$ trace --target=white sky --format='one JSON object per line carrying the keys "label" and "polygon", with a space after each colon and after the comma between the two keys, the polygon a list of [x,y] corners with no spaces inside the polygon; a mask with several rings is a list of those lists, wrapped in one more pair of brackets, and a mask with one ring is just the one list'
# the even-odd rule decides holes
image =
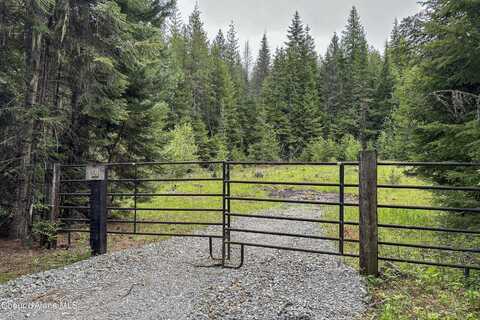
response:
{"label": "white sky", "polygon": [[319,53],[324,54],[334,32],[340,33],[344,29],[350,9],[354,4],[359,11],[362,23],[365,27],[369,43],[378,49],[383,50],[384,45],[391,31],[395,17],[401,19],[418,12],[420,8],[416,0],[177,0],[182,17],[186,22],[196,3],[199,3],[205,28],[212,40],[220,28],[226,31],[231,20],[235,23],[242,47],[248,39],[255,57],[257,54],[262,34],[266,31],[272,51],[277,47],[283,45],[288,27],[295,11],[299,11],[304,23],[310,25]]}

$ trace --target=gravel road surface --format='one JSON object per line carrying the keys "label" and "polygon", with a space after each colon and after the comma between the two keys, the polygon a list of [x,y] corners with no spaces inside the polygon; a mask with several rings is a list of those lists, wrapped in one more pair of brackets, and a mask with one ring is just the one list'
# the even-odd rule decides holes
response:
{"label": "gravel road surface", "polygon": [[[346,266],[337,257],[257,248],[246,247],[245,266],[239,270],[221,269],[208,256],[208,239],[177,238],[142,247],[92,258],[63,268],[23,277],[0,286],[0,320],[39,319],[256,319],[357,319],[366,308],[366,290],[358,273]],[[236,228],[241,228],[305,234],[321,234],[321,228],[313,223],[239,218],[231,224]],[[232,239],[286,246],[291,246],[321,250],[335,250],[334,246],[325,241],[283,237],[275,237],[258,234],[235,233]],[[319,210],[286,207],[261,213],[266,214],[305,217],[320,217]],[[238,248],[232,248],[232,265],[238,258]],[[218,255],[219,243],[214,243]]]}

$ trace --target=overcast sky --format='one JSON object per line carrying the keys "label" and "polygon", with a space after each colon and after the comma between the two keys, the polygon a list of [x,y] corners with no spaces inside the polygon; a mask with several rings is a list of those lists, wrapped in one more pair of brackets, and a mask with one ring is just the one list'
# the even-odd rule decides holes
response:
{"label": "overcast sky", "polygon": [[[377,48],[382,49],[389,35],[395,18],[400,20],[404,17],[414,14],[419,11],[420,7],[415,0],[198,0],[206,30],[211,40],[220,28],[226,31],[232,19],[236,26],[242,46],[248,40],[256,55],[263,32],[267,32],[268,37],[272,51],[278,46],[282,46],[285,40],[287,30],[295,10],[299,11],[304,23],[310,25],[319,53],[324,54],[332,36],[335,31],[339,33],[343,30],[351,7],[355,5],[359,11],[362,23],[365,27],[369,43]],[[179,11],[186,22],[195,5],[196,0],[178,0]]]}

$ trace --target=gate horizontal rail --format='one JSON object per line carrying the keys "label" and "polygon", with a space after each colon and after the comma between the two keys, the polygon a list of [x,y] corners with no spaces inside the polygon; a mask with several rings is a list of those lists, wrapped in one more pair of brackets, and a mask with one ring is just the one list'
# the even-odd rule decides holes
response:
{"label": "gate horizontal rail", "polygon": [[348,257],[357,258],[360,256],[357,254],[346,253],[342,254],[338,252],[332,251],[317,250],[301,248],[290,247],[270,245],[250,242],[231,241],[230,244],[237,245],[242,245],[246,246],[266,248],[273,249],[291,251],[310,253],[324,254],[328,255],[343,256]]}

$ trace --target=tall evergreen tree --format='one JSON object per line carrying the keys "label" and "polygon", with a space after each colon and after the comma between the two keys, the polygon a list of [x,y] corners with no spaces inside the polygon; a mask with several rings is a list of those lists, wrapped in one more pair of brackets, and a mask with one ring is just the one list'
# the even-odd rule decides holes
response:
{"label": "tall evergreen tree", "polygon": [[331,136],[339,141],[344,134],[344,129],[349,125],[344,121],[346,119],[342,113],[344,106],[344,88],[345,84],[344,77],[345,67],[344,54],[339,42],[339,36],[335,33],[328,48],[323,62],[320,69],[320,80],[319,87],[321,101],[325,117],[323,134],[325,138]]}
{"label": "tall evergreen tree", "polygon": [[318,92],[318,71],[317,58],[314,48],[314,43],[310,33],[309,27],[305,27],[298,12],[296,12],[293,19],[287,35],[288,39],[286,45],[286,49],[288,84],[287,91],[290,108],[289,113],[289,121],[292,128],[292,143],[289,147],[290,153],[290,158],[294,158],[300,155],[306,144],[320,133],[320,110]]}
{"label": "tall evergreen tree", "polygon": [[223,32],[220,28],[213,42],[213,45],[214,51],[217,50],[211,54],[218,56],[221,59],[225,61],[226,59],[226,55],[227,49],[226,40]]}
{"label": "tall evergreen tree", "polygon": [[[479,40],[480,36],[480,2],[464,0],[430,0],[425,2],[426,9],[423,16],[415,16],[403,21],[401,26],[402,34],[408,45],[410,59],[396,91],[399,102],[398,110],[395,114],[395,120],[399,119],[396,131],[402,138],[397,145],[401,147],[401,152],[411,159],[423,161],[449,161],[476,162],[480,160],[480,128],[479,124],[480,104],[480,60],[475,57],[480,56]],[[419,171],[439,184],[460,185],[478,185],[480,180],[476,169],[431,167]],[[479,207],[478,193],[458,193],[452,196],[444,195],[438,199],[447,206],[466,207]]]}
{"label": "tall evergreen tree", "polygon": [[394,96],[393,95],[395,84],[394,76],[392,75],[390,57],[388,43],[386,45],[383,57],[383,62],[378,77],[375,81],[375,88],[368,119],[368,123],[369,137],[372,141],[376,141],[383,130],[385,129],[386,123],[394,110],[396,105]]}
{"label": "tall evergreen tree", "polygon": [[214,117],[216,116],[212,110],[212,92],[210,82],[210,73],[211,63],[207,35],[204,29],[200,10],[197,3],[193,12],[189,18],[189,23],[186,29],[187,45],[187,53],[185,65],[185,76],[188,84],[187,87],[191,89],[192,108],[192,124],[196,138],[196,142],[199,148],[199,155],[201,159],[208,159],[209,150],[208,149],[208,137],[214,134]]}
{"label": "tall evergreen tree", "polygon": [[247,150],[251,130],[251,126],[254,116],[253,102],[248,94],[248,88],[249,86],[244,67],[242,62],[238,37],[233,21],[232,20],[227,33],[227,41],[226,60],[235,89],[234,95],[236,103],[237,112],[235,121],[241,133],[241,144],[234,153],[238,157],[242,158]]}
{"label": "tall evergreen tree", "polygon": [[261,46],[259,51],[257,60],[253,70],[252,83],[254,92],[257,97],[260,93],[263,85],[263,83],[270,73],[271,67],[271,58],[270,49],[268,43],[267,35],[264,34],[261,42]]}
{"label": "tall evergreen tree", "polygon": [[345,123],[349,125],[342,129],[358,138],[361,138],[364,148],[366,145],[366,119],[368,115],[368,106],[370,102],[371,88],[368,87],[368,48],[364,29],[360,22],[360,18],[356,7],[353,7],[350,13],[346,27],[343,33],[342,42],[342,46],[345,56],[345,84],[344,88],[345,96],[345,108],[342,113],[345,118]]}
{"label": "tall evergreen tree", "polygon": [[212,45],[211,51],[212,55],[213,67],[211,71],[212,89],[214,94],[212,102],[214,106],[213,110],[218,117],[217,130],[213,133],[219,137],[216,138],[217,144],[224,144],[227,151],[231,154],[233,150],[241,147],[241,132],[236,124],[238,113],[235,95],[235,87],[230,75],[228,66],[225,58],[226,52],[226,44],[223,36],[223,32],[220,30]]}
{"label": "tall evergreen tree", "polygon": [[239,49],[240,49],[238,37],[237,32],[235,28],[235,25],[232,20],[229,26],[227,33],[226,56],[226,61],[230,69],[231,74],[234,75],[239,73],[239,68],[241,68],[241,58]]}
{"label": "tall evergreen tree", "polygon": [[244,49],[243,59],[246,81],[247,83],[250,79],[250,74],[252,66],[252,58],[249,41],[246,41]]}
{"label": "tall evergreen tree", "polygon": [[314,49],[314,44],[309,28],[304,26],[298,12],[296,12],[288,31],[286,46],[285,50],[279,50],[275,57],[272,73],[265,94],[264,101],[268,115],[278,136],[281,147],[282,157],[288,159],[296,158],[301,154],[306,144],[321,133],[321,112],[318,93],[318,84],[319,76],[318,71],[317,56]]}
{"label": "tall evergreen tree", "polygon": [[286,60],[286,54],[284,49],[277,49],[275,54],[271,72],[265,81],[262,92],[261,99],[267,115],[267,122],[272,126],[274,131],[277,135],[277,139],[280,146],[280,155],[282,159],[288,159],[290,155],[289,147],[292,143],[291,127],[289,121],[288,115],[290,110],[290,106],[288,102],[288,96],[287,91],[289,83],[288,80],[288,72]]}
{"label": "tall evergreen tree", "polygon": [[392,65],[396,70],[400,74],[407,67],[409,63],[408,58],[408,49],[407,44],[405,38],[401,33],[400,26],[397,19],[395,19],[393,29],[390,36],[390,40],[388,45],[389,47],[389,53]]}

